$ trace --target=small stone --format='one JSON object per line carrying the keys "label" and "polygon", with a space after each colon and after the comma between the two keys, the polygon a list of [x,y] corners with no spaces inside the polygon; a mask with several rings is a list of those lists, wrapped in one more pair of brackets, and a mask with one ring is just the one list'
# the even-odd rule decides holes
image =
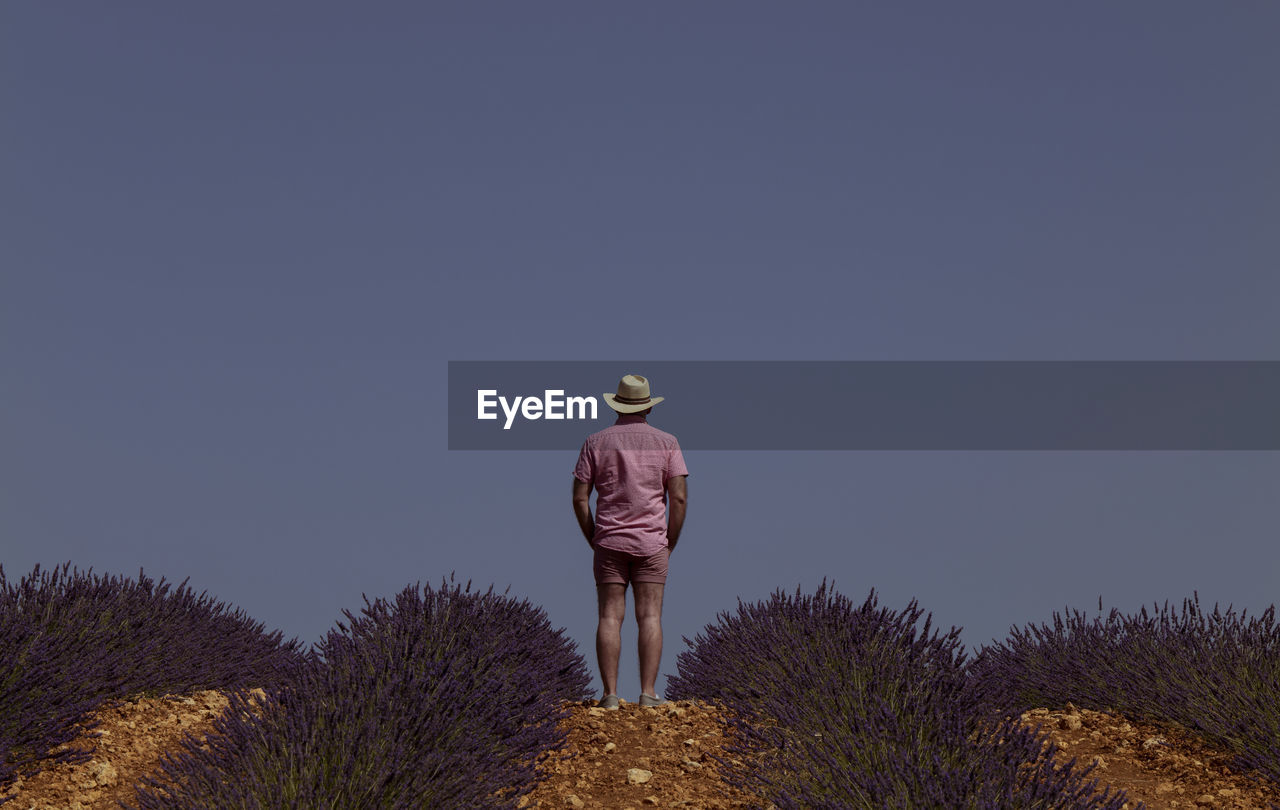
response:
{"label": "small stone", "polygon": [[1097,770],[1105,770],[1108,766],[1106,760],[1101,756],[1096,756],[1093,760],[1093,764]]}
{"label": "small stone", "polygon": [[99,762],[93,769],[93,774],[98,785],[103,786],[113,786],[117,784],[119,780],[118,772],[114,766],[109,762]]}
{"label": "small stone", "polygon": [[594,707],[588,710],[588,714],[592,716],[599,717],[604,717],[606,710],[598,707]]}
{"label": "small stone", "polygon": [[1237,789],[1233,788],[1222,788],[1217,791],[1218,795],[1224,797],[1233,797],[1239,794],[1241,792]]}
{"label": "small stone", "polygon": [[1217,798],[1215,796],[1206,793],[1199,796],[1195,799],[1195,805],[1203,807],[1209,807],[1216,806],[1217,802]]}
{"label": "small stone", "polygon": [[652,777],[652,771],[639,768],[630,768],[627,772],[627,779],[630,784],[640,784],[647,783]]}
{"label": "small stone", "polygon": [[1083,724],[1079,715],[1069,714],[1059,719],[1059,727],[1064,730],[1079,730]]}
{"label": "small stone", "polygon": [[682,766],[687,770],[697,770],[703,768],[702,764],[686,757],[682,762]]}
{"label": "small stone", "polygon": [[1157,795],[1174,791],[1175,787],[1172,783],[1166,782],[1161,782],[1155,788]]}
{"label": "small stone", "polygon": [[657,806],[660,801],[657,796],[652,795],[647,797],[643,800],[643,804],[651,806]]}
{"label": "small stone", "polygon": [[565,797],[564,804],[577,810],[582,810],[585,806],[585,802],[575,794],[570,794]]}
{"label": "small stone", "polygon": [[616,744],[612,742],[609,742],[604,745],[603,749],[604,753],[609,754],[615,752],[617,748]]}
{"label": "small stone", "polygon": [[691,738],[684,740],[683,744],[686,746],[694,746],[697,744],[697,740]]}
{"label": "small stone", "polygon": [[109,763],[94,760],[87,763],[76,781],[77,785],[83,789],[89,789],[99,786],[107,786],[115,784],[118,778],[115,768]]}

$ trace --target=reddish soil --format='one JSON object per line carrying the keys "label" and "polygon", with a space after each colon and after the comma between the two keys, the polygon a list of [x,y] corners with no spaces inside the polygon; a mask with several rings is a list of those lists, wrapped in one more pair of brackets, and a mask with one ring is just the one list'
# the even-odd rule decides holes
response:
{"label": "reddish soil", "polygon": [[1153,810],[1167,808],[1218,808],[1239,810],[1280,806],[1280,786],[1255,774],[1242,772],[1232,767],[1233,754],[1210,745],[1187,730],[1171,725],[1154,725],[1127,721],[1124,717],[1075,708],[1070,703],[1065,710],[1036,709],[1021,716],[1024,723],[1039,727],[1063,749],[1062,760],[1075,758],[1078,764],[1098,763],[1090,777],[1125,791],[1133,808],[1140,801]]}
{"label": "reddish soil", "polygon": [[[565,722],[568,746],[542,766],[544,777],[522,805],[529,808],[591,808],[644,810],[649,807],[719,810],[761,807],[765,803],[727,787],[719,777],[712,755],[723,754],[725,739],[715,706],[679,700],[655,709],[624,703],[619,711],[605,711],[589,701],[570,705],[571,715]],[[1061,711],[1035,710],[1022,716],[1025,722],[1038,726],[1081,763],[1101,760],[1094,775],[1106,784],[1125,790],[1134,808],[1140,800],[1153,810],[1168,808],[1262,809],[1280,803],[1280,786],[1232,769],[1230,755],[1175,727],[1133,723],[1122,717],[1071,708]],[[14,797],[3,810],[115,810],[117,799],[132,800],[134,784],[145,774],[154,774],[163,753],[176,751],[184,734],[205,735],[212,729],[212,719],[228,705],[224,693],[212,692],[115,702],[98,711],[99,728],[82,736],[76,746],[93,749],[93,759],[80,765],[56,765],[17,782],[1,795]]]}
{"label": "reddish soil", "polygon": [[87,810],[101,808],[118,809],[117,799],[132,802],[135,784],[142,776],[154,774],[164,753],[179,750],[181,740],[188,733],[203,737],[212,730],[213,720],[230,705],[226,693],[210,690],[187,695],[119,701],[107,704],[96,713],[97,728],[82,734],[70,747],[93,750],[93,757],[87,762],[74,765],[60,763],[40,771],[26,779],[21,776],[1,797],[13,795],[13,800],[2,806],[4,810]]}
{"label": "reddish soil", "polygon": [[723,750],[726,741],[719,718],[722,714],[713,706],[691,701],[672,701],[660,707],[645,708],[624,701],[616,712],[596,707],[596,700],[571,705],[571,715],[563,724],[569,739],[561,755],[544,764],[542,781],[520,806],[532,808],[593,808],[642,810],[648,807],[724,810],[762,807],[760,800],[727,786],[719,776],[713,755],[727,756]]}

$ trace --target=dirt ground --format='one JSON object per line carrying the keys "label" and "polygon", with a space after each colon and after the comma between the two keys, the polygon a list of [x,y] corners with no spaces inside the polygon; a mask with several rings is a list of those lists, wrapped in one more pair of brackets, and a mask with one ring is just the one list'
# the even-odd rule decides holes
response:
{"label": "dirt ground", "polygon": [[1280,806],[1280,786],[1253,774],[1239,772],[1231,767],[1232,754],[1208,745],[1189,731],[1170,725],[1161,726],[1131,722],[1120,716],[1078,709],[1069,704],[1065,710],[1036,709],[1021,715],[1024,723],[1042,728],[1063,750],[1062,759],[1075,758],[1079,764],[1098,763],[1091,777],[1125,791],[1133,808],[1140,801],[1153,810],[1167,808],[1217,808],[1239,810]]}
{"label": "dirt ground", "polygon": [[642,810],[649,807],[725,810],[763,806],[753,797],[730,788],[719,778],[712,755],[724,755],[725,740],[715,707],[691,701],[672,701],[660,707],[644,708],[624,700],[617,711],[598,709],[594,700],[572,705],[572,713],[564,725],[568,732],[568,743],[561,756],[544,764],[544,778],[520,806],[531,808],[593,808]]}
{"label": "dirt ground", "polygon": [[28,779],[19,778],[1,797],[12,795],[14,800],[0,806],[5,810],[87,810],[101,808],[120,809],[117,800],[133,801],[135,784],[142,776],[155,772],[163,753],[178,750],[182,739],[188,733],[202,737],[212,730],[214,719],[230,705],[226,693],[210,690],[182,696],[128,700],[106,705],[94,715],[101,725],[72,742],[72,747],[93,749],[93,758],[84,763],[73,765],[61,763],[36,773]]}
{"label": "dirt ground", "polygon": [[[567,748],[544,764],[542,781],[522,802],[525,808],[588,808],[644,810],[649,807],[725,810],[768,806],[725,785],[718,776],[712,754],[722,754],[725,741],[716,707],[691,701],[674,701],[655,709],[624,702],[618,711],[603,710],[588,701],[570,705]],[[1229,753],[1211,747],[1184,730],[1129,722],[1125,718],[1070,707],[1064,710],[1037,709],[1023,715],[1024,722],[1037,726],[1080,762],[1100,761],[1095,776],[1105,783],[1126,791],[1133,809],[1140,801],[1153,810],[1180,808],[1264,809],[1280,804],[1280,786],[1231,770]],[[2,796],[12,797],[3,810],[94,810],[119,807],[117,800],[132,800],[134,785],[142,775],[154,773],[163,752],[176,751],[184,734],[205,735],[228,704],[226,695],[215,690],[188,695],[122,701],[106,706],[97,713],[99,736],[83,735],[76,745],[93,748],[93,759],[80,765],[57,765],[14,783]]]}

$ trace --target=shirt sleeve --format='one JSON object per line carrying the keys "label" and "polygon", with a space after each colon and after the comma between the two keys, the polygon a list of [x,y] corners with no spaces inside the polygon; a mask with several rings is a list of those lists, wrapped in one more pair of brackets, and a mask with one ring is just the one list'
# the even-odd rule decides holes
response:
{"label": "shirt sleeve", "polygon": [[595,464],[594,466],[593,455],[590,450],[587,441],[583,443],[574,471],[574,476],[577,480],[590,484],[594,482]]}
{"label": "shirt sleeve", "polygon": [[678,442],[675,442],[670,450],[669,449],[664,481],[668,480],[675,477],[689,474],[680,448]]}

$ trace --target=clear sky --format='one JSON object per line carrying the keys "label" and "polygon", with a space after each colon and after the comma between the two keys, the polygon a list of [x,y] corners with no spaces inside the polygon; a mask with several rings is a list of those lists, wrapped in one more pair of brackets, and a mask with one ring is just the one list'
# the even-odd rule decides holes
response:
{"label": "clear sky", "polygon": [[[1280,359],[1280,6],[1273,3],[631,3],[11,3],[0,9],[0,560],[10,577],[67,560],[95,571],[185,579],[307,643],[319,639],[345,609],[451,573],[541,604],[594,665],[595,587],[569,502],[575,451],[449,452],[445,427],[448,360]],[[1125,609],[1191,596],[1258,611],[1276,601],[1280,575],[1280,455],[1273,452],[688,452],[690,513],[667,588],[663,670],[718,611],[827,578],[856,601],[874,587],[894,609],[914,598],[974,647],[1065,607]],[[630,604],[620,686],[626,700],[639,694]]]}

